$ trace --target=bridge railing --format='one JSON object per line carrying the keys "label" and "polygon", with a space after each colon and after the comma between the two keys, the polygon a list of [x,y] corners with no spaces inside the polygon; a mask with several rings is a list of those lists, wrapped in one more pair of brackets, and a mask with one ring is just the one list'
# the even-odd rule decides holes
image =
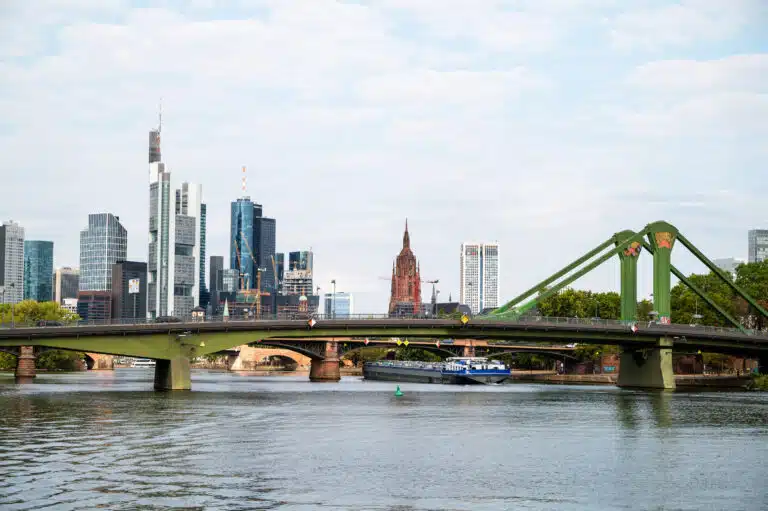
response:
{"label": "bridge railing", "polygon": [[[44,320],[6,323],[0,322],[0,328],[25,328],[87,326],[163,324],[206,322],[205,323],[229,322],[233,323],[284,320],[322,321],[373,320],[393,319],[406,320],[431,320],[448,318],[435,318],[428,315],[405,315],[391,316],[387,314],[338,314],[334,315],[297,313],[281,313],[277,314],[263,314],[259,316],[218,316],[196,317],[189,316],[158,319],[122,319],[63,321],[48,321]],[[699,332],[713,333],[723,335],[744,335],[744,331],[735,328],[685,324],[664,324],[654,321],[629,321],[612,319],[590,318],[546,317],[533,315],[499,319],[492,317],[474,317],[470,321],[475,324],[487,322],[496,324],[500,322],[523,325],[566,325],[623,328],[629,330],[634,326],[642,330],[655,329],[661,331],[680,330],[689,333],[693,327]],[[768,330],[746,330],[747,335],[768,338]]]}

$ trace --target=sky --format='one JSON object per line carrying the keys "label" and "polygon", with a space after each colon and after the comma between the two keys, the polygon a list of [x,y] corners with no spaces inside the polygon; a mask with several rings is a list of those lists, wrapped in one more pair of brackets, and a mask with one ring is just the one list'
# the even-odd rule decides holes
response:
{"label": "sky", "polygon": [[[148,130],[156,127],[160,97],[163,111],[163,158],[176,181],[201,182],[208,209],[208,256],[229,254],[229,203],[241,195],[241,166],[248,168],[248,193],[277,223],[277,251],[314,249],[315,284],[328,292],[333,278],[339,291],[353,292],[358,313],[386,311],[392,262],[400,249],[406,216],[423,280],[439,280],[440,301],[458,297],[460,244],[465,241],[499,241],[502,303],[543,279],[617,232],[663,219],[675,225],[709,257],[746,257],[748,228],[768,228],[768,179],[768,3],[761,0],[357,0],[145,0],[7,0],[0,2],[0,220],[14,219],[25,227],[27,239],[53,240],[56,266],[78,266],[79,234],[91,212],[112,212],[128,229],[128,258],[146,261],[148,234]],[[613,261],[575,282],[574,288],[618,291],[618,262]],[[703,271],[703,266],[677,246],[672,261],[686,273]],[[646,255],[640,262],[640,293],[652,292],[651,258]]]}

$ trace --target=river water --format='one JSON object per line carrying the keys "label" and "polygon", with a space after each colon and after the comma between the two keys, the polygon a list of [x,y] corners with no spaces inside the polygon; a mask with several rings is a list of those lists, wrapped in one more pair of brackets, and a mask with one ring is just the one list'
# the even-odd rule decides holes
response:
{"label": "river water", "polygon": [[624,391],[611,387],[559,386],[517,384],[494,386],[403,385],[404,397],[394,398],[394,384],[349,377],[338,383],[311,383],[301,376],[263,376],[193,371],[193,392],[153,393],[151,369],[120,369],[113,371],[38,376],[34,384],[14,385],[11,375],[0,375],[0,509],[124,509],[449,510],[598,510],[629,509],[678,510],[768,510],[768,393],[651,393]]}

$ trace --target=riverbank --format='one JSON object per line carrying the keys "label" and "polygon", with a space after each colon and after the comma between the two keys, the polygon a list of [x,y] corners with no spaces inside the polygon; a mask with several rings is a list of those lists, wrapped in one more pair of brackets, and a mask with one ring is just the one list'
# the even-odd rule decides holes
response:
{"label": "riverbank", "polygon": [[[512,382],[588,385],[615,385],[619,374],[559,374],[543,371],[521,372],[517,373],[513,371]],[[754,379],[750,376],[720,375],[702,375],[675,375],[676,388],[749,388]]]}

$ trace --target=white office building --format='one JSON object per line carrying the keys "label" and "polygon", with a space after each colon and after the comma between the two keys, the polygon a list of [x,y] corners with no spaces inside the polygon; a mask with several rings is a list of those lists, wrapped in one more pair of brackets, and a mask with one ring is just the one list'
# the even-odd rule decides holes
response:
{"label": "white office building", "polygon": [[468,242],[461,245],[460,268],[460,303],[468,306],[474,315],[488,308],[495,308],[499,306],[499,243],[478,243]]}
{"label": "white office building", "polygon": [[342,292],[338,292],[334,293],[325,293],[324,298],[324,312],[327,317],[333,317],[341,319],[346,319],[354,315],[354,299],[352,293]]}
{"label": "white office building", "polygon": [[25,232],[23,227],[14,221],[6,221],[0,227],[0,303],[16,304],[22,301],[24,296],[24,244]]}
{"label": "white office building", "polygon": [[750,263],[761,262],[768,259],[768,230],[764,229],[754,229],[748,231],[748,262]]}
{"label": "white office building", "polygon": [[192,309],[200,304],[201,261],[205,261],[205,206],[202,202],[202,186],[183,182],[180,188],[174,188],[171,175],[161,160],[160,145],[160,129],[150,132],[149,168],[150,194],[149,242],[147,292],[148,317],[172,316],[183,317],[191,315]]}

